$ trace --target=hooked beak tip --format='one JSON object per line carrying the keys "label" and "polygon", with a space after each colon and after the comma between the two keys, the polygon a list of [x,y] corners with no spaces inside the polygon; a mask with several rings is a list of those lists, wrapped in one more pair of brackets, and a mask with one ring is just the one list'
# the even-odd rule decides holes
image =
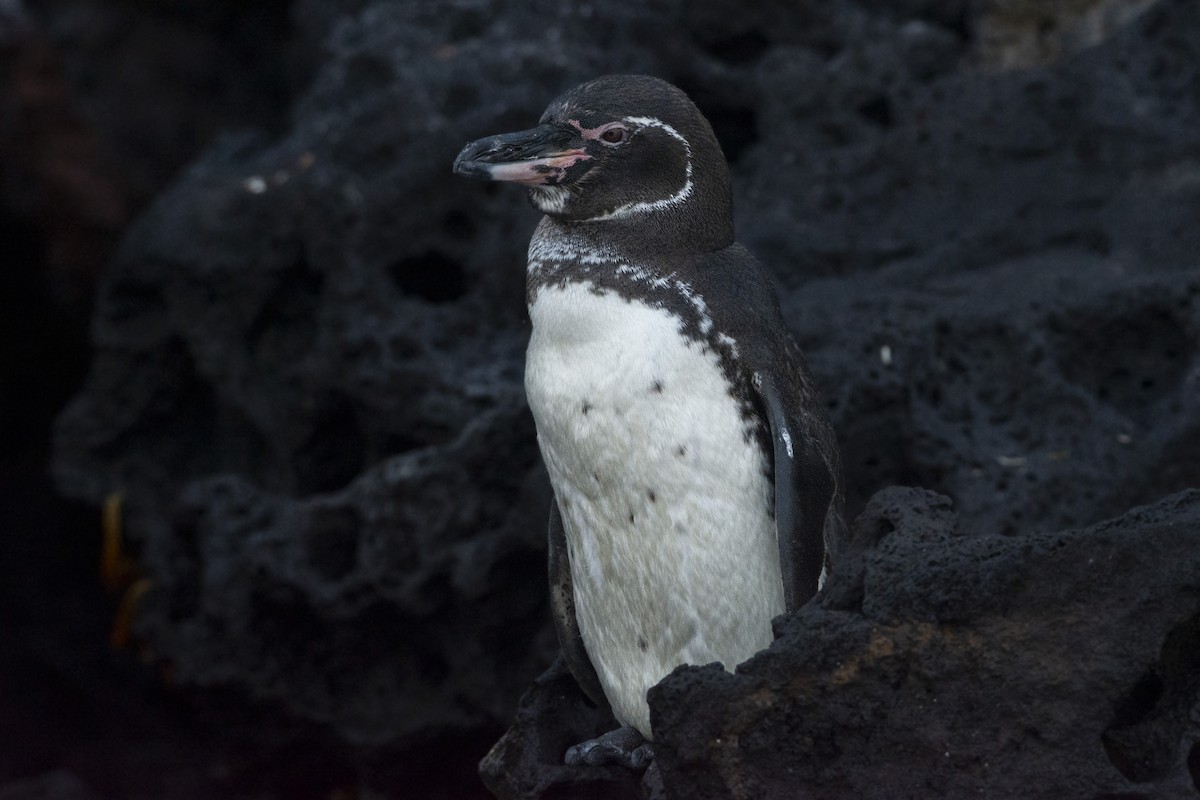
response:
{"label": "hooked beak tip", "polygon": [[456,157],[453,163],[452,170],[454,174],[465,175],[472,175],[478,168],[468,152],[471,148],[471,145],[467,145]]}
{"label": "hooked beak tip", "polygon": [[489,149],[487,145],[488,139],[470,142],[465,145],[456,157],[453,163],[453,173],[471,177],[488,177],[488,162],[483,158]]}

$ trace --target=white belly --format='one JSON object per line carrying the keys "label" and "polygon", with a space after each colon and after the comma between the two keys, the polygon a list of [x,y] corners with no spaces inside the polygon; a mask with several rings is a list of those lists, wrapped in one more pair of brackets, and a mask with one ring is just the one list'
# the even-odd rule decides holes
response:
{"label": "white belly", "polygon": [[527,355],[526,389],[537,427],[539,443],[563,518],[571,565],[578,624],[587,650],[618,720],[651,735],[645,691],[678,665],[722,662],[728,670],[771,642],[770,620],[784,609],[767,461],[746,430],[714,354],[679,334],[679,320],[664,311],[624,300],[614,293],[597,294],[590,285],[543,286],[530,309],[533,331]]}

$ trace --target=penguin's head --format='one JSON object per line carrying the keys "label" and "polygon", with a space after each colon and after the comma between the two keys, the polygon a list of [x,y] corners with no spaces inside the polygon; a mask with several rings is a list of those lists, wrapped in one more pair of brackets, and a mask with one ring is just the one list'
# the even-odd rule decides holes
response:
{"label": "penguin's head", "polygon": [[662,80],[647,76],[610,75],[587,82],[561,95],[548,106],[537,127],[521,132],[490,136],[468,144],[455,159],[454,171],[461,175],[525,184],[534,207],[565,223],[625,229],[641,225],[654,226],[656,238],[671,237],[697,249],[710,250],[726,246],[733,241],[732,206],[728,167],[710,125],[684,92]]}

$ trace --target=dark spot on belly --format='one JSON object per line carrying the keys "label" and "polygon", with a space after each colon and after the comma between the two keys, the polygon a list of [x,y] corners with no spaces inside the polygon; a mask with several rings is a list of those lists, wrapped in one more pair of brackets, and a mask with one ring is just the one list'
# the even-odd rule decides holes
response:
{"label": "dark spot on belly", "polygon": [[685,445],[681,445],[676,449],[676,454],[680,457],[685,457],[687,454],[687,449]]}
{"label": "dark spot on belly", "polygon": [[645,638],[639,636],[638,643],[638,647],[641,652],[646,652],[648,648],[648,643]]}
{"label": "dark spot on belly", "polygon": [[654,490],[648,490],[648,498],[652,503],[657,501],[656,494]]}
{"label": "dark spot on belly", "polygon": [[652,391],[656,393],[663,394],[663,383],[656,379],[652,385]]}
{"label": "dark spot on belly", "polygon": [[592,405],[585,399],[582,404],[582,414],[586,416],[590,411],[592,409]]}

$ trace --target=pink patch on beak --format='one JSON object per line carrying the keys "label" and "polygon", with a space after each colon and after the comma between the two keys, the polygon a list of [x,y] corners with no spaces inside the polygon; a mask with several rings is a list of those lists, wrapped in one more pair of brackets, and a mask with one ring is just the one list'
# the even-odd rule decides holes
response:
{"label": "pink patch on beak", "polygon": [[582,150],[574,149],[548,157],[487,165],[488,176],[493,180],[520,183],[528,185],[541,185],[560,182],[566,170],[578,162],[592,158]]}

